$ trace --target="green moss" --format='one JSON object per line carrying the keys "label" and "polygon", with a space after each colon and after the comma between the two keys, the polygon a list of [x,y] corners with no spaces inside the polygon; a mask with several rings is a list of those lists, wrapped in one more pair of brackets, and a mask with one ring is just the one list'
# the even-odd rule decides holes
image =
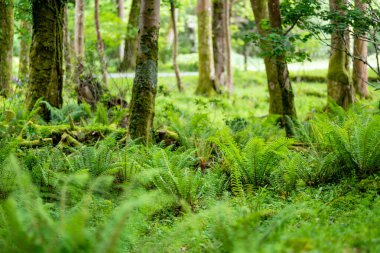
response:
{"label": "green moss", "polygon": [[[33,22],[33,35],[30,56],[30,77],[27,96],[27,100],[28,108],[32,108],[37,100],[42,97],[53,106],[58,107],[62,107],[63,67],[63,4],[59,1],[48,0],[43,2],[33,2],[32,8]],[[49,120],[49,111],[44,107],[41,111],[45,119]]]}

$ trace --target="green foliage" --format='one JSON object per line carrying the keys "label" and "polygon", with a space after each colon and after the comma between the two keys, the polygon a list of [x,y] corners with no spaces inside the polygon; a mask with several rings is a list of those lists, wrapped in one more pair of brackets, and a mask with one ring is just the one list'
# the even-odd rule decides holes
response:
{"label": "green foliage", "polygon": [[266,145],[263,139],[259,138],[253,138],[247,142],[244,148],[240,148],[236,143],[231,135],[227,131],[223,131],[219,136],[210,138],[210,141],[216,144],[223,154],[224,162],[227,170],[230,174],[231,188],[235,196],[244,196],[245,192],[249,193],[254,189],[268,185],[270,183],[269,179],[272,172],[279,164],[281,160],[285,159],[288,152],[289,152],[288,148],[292,141],[288,139],[282,138],[276,140]]}

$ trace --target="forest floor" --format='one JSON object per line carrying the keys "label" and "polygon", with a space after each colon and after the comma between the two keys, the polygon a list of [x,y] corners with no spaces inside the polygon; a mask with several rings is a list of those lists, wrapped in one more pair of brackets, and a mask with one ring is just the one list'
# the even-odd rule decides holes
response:
{"label": "forest floor", "polygon": [[[298,120],[293,126],[294,138],[284,138],[285,133],[277,124],[277,116],[268,116],[268,94],[264,72],[236,72],[234,76],[235,90],[232,95],[224,94],[210,98],[194,96],[198,76],[183,76],[185,92],[181,94],[176,89],[174,76],[159,77],[153,137],[156,143],[145,147],[126,139],[126,130],[121,127],[129,108],[113,107],[108,109],[107,98],[94,109],[87,105],[77,105],[75,93],[71,87],[64,91],[64,107],[59,110],[51,108],[51,121],[48,125],[34,112],[26,111],[22,90],[11,100],[0,99],[0,195],[0,252],[346,252],[380,252],[380,113],[379,108],[380,92],[370,88],[371,99],[359,102],[346,112],[334,105],[327,106],[326,84],[322,82],[293,82]],[[115,78],[110,81],[110,91],[114,96],[121,95],[130,101],[132,78]]]}

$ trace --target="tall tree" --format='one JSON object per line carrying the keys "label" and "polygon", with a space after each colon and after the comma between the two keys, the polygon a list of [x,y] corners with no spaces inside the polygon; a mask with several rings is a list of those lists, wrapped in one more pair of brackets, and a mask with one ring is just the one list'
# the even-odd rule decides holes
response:
{"label": "tall tree", "polygon": [[74,40],[74,47],[76,58],[77,63],[76,74],[76,80],[79,86],[79,76],[83,73],[84,67],[84,56],[85,38],[84,34],[85,16],[85,0],[75,0],[76,9],[75,12],[75,19]]}
{"label": "tall tree", "polygon": [[212,0],[212,8],[213,12],[212,19],[213,46],[213,51],[215,71],[215,81],[218,85],[225,86],[226,84],[226,75],[227,69],[226,71],[227,65],[226,63],[227,59],[227,47],[225,37],[225,29],[224,29],[226,17],[225,14],[225,9],[224,0]]}
{"label": "tall tree", "polygon": [[[117,0],[117,4],[118,16],[119,17],[122,22],[124,18],[124,0]],[[119,50],[119,56],[120,60],[122,60],[124,56],[124,41],[120,43]]]}
{"label": "tall tree", "polygon": [[95,0],[95,6],[94,11],[95,23],[97,39],[97,47],[100,63],[101,67],[103,84],[106,86],[108,85],[108,78],[106,62],[104,50],[104,45],[103,40],[101,34],[100,28],[99,11],[99,0]]}
{"label": "tall tree", "polygon": [[330,12],[334,14],[331,22],[334,27],[334,30],[331,35],[331,52],[328,71],[328,95],[329,99],[333,99],[336,103],[346,109],[354,102],[354,89],[349,76],[349,60],[347,52],[349,49],[349,37],[347,25],[339,21],[339,17],[345,15],[344,7],[347,5],[347,0],[329,0]]}
{"label": "tall tree", "polygon": [[12,68],[13,44],[13,35],[14,31],[13,27],[14,15],[14,5],[13,0],[0,0],[0,95],[9,95],[11,82]]}
{"label": "tall tree", "polygon": [[170,0],[170,6],[171,20],[174,38],[173,36],[173,48],[172,52],[173,60],[173,67],[175,71],[177,87],[180,92],[184,91],[183,90],[181,79],[180,72],[177,60],[178,52],[178,39],[177,22],[177,18],[178,8],[176,8],[176,4],[175,0]]}
{"label": "tall tree", "polygon": [[69,25],[68,6],[68,5],[66,2],[64,9],[64,48],[65,68],[65,73],[66,81],[70,80],[71,78],[72,71],[71,66],[72,62],[71,61],[71,53],[72,53],[70,36]]}
{"label": "tall tree", "polygon": [[[367,60],[367,42],[365,38],[366,37],[366,33],[358,29],[353,33],[355,33],[354,44],[354,49],[353,72],[353,84],[356,92],[360,97],[364,98],[368,98],[368,75],[367,66],[365,63]],[[361,0],[355,0],[355,7],[359,10],[365,13],[367,9],[367,5],[365,1]]]}
{"label": "tall tree", "polygon": [[136,60],[136,69],[134,82],[133,86],[131,103],[130,108],[129,133],[132,139],[138,139],[143,143],[147,143],[149,140],[153,122],[155,106],[155,100],[157,89],[157,76],[158,54],[158,40],[160,24],[160,0],[142,0],[139,25],[139,43],[138,52]]}
{"label": "tall tree", "polygon": [[196,93],[202,95],[209,96],[217,91],[217,87],[215,81],[215,74],[213,54],[212,41],[212,31],[211,8],[211,0],[198,0],[197,10],[198,22],[198,58],[199,78]]}
{"label": "tall tree", "polygon": [[231,10],[232,6],[230,4],[230,0],[224,0],[224,6],[225,6],[224,10],[225,12],[224,27],[226,50],[226,63],[227,75],[226,86],[229,92],[232,92],[234,87],[233,88],[233,83],[232,62],[232,56],[231,35],[230,24],[231,14]]}
{"label": "tall tree", "polygon": [[212,0],[212,8],[213,12],[212,19],[213,45],[213,51],[215,71],[215,81],[217,85],[225,86],[231,92],[233,88],[232,79],[231,50],[230,17],[230,5],[229,0]]}
{"label": "tall tree", "polygon": [[124,58],[119,67],[120,71],[134,70],[136,65],[136,57],[138,37],[138,32],[137,28],[139,24],[140,6],[142,0],[132,0],[127,29],[125,40]]}
{"label": "tall tree", "polygon": [[[267,79],[267,83],[269,92],[269,113],[282,115],[283,111],[282,99],[280,86],[279,81],[277,77],[277,71],[275,59],[268,56],[264,56],[264,61]],[[265,27],[263,22],[269,19],[268,0],[251,0],[251,5],[254,13],[256,28],[260,36],[264,37],[268,36],[269,31]],[[263,39],[260,44],[262,50],[270,50],[270,45],[266,42]]]}
{"label": "tall tree", "polygon": [[20,23],[20,43],[19,62],[18,79],[23,83],[27,82],[28,77],[29,73],[29,57],[30,45],[32,28],[30,23],[26,20],[21,20]]}
{"label": "tall tree", "polygon": [[[34,106],[36,101],[41,98],[48,102],[55,107],[62,107],[63,69],[63,24],[64,4],[63,0],[32,0],[33,33],[30,54],[30,75],[27,96],[27,104],[30,109]],[[47,121],[51,116],[45,106],[43,107],[42,114]]]}
{"label": "tall tree", "polygon": [[[296,111],[294,101],[294,95],[290,81],[288,68],[285,56],[280,54],[273,57],[278,82],[281,93],[282,110],[283,120],[287,136],[293,135],[291,126],[288,121],[287,117],[291,118],[291,119],[296,117]],[[269,19],[271,28],[276,32],[282,35],[283,33],[281,17],[280,6],[280,0],[268,0]]]}

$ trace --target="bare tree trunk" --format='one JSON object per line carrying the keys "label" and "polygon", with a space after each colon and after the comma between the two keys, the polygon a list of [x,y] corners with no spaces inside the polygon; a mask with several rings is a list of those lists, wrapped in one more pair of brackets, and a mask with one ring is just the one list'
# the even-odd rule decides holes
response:
{"label": "bare tree trunk", "polygon": [[[349,40],[347,29],[336,28],[334,32],[331,35],[331,54],[329,63],[328,76],[328,95],[329,99],[333,99],[336,103],[346,109],[354,102],[354,89],[349,76],[349,64],[347,55],[346,51],[348,50]],[[341,15],[345,15],[343,8],[347,3],[347,0],[330,0],[330,11],[337,14]],[[337,24],[337,21],[332,20],[332,25]]]}
{"label": "bare tree trunk", "polygon": [[71,45],[69,27],[68,8],[68,4],[66,2],[64,9],[64,46],[65,66],[65,70],[66,82],[67,82],[72,79],[71,78],[72,71],[71,66],[72,62],[71,61],[71,50],[72,52]]}
{"label": "bare tree trunk", "polygon": [[79,86],[79,76],[83,73],[84,69],[84,39],[85,6],[85,0],[76,0],[75,2],[76,6],[75,23],[74,46],[74,48],[76,56],[77,65],[75,77],[78,84]]}
{"label": "bare tree trunk", "polygon": [[[119,17],[122,22],[124,18],[124,0],[117,0],[118,6],[118,17]],[[119,47],[119,56],[120,60],[122,60],[124,56],[124,54],[125,46],[124,41],[122,41]]]}
{"label": "bare tree trunk", "polygon": [[101,34],[100,28],[99,13],[99,0],[95,0],[95,6],[94,11],[95,23],[97,39],[97,46],[99,57],[101,68],[103,84],[107,87],[108,85],[108,76],[106,62],[104,50],[104,45],[103,40]]}
{"label": "bare tree trunk", "polygon": [[[33,32],[30,54],[30,76],[27,97],[27,104],[29,109],[32,109],[38,99],[42,98],[54,107],[61,107],[63,102],[62,98],[63,76],[63,24],[64,4],[62,0],[44,0],[43,2],[35,1],[32,2]],[[41,113],[46,120],[50,120],[50,114],[45,105]]]}
{"label": "bare tree trunk", "polygon": [[212,22],[213,44],[213,52],[215,71],[215,81],[218,86],[227,86],[227,62],[227,50],[225,29],[226,21],[226,14],[224,0],[212,0],[212,8],[213,12],[212,17]]}
{"label": "bare tree trunk", "polygon": [[197,88],[195,93],[202,95],[209,96],[217,91],[217,87],[215,81],[215,74],[213,54],[212,41],[212,33],[211,10],[211,0],[198,0],[197,12],[198,18],[198,51],[199,59],[198,63],[199,71],[199,79]]}
{"label": "bare tree trunk", "polygon": [[141,0],[141,6],[139,30],[139,43],[138,52],[136,60],[136,73],[133,86],[130,110],[129,133],[132,139],[137,139],[143,143],[148,143],[151,137],[155,107],[155,98],[157,90],[157,76],[158,54],[158,42],[160,23],[160,0]]}
{"label": "bare tree trunk", "polygon": [[[283,117],[283,124],[285,127],[286,135],[289,137],[294,134],[291,126],[289,121],[288,123],[288,118],[292,119],[296,117],[296,111],[294,103],[294,96],[289,76],[288,67],[284,56],[274,56],[274,61],[276,69],[278,82],[281,93],[281,99],[283,111],[282,113]],[[280,6],[280,0],[269,0],[268,2],[269,18],[270,24],[273,29],[282,34],[282,28]]]}
{"label": "bare tree trunk", "polygon": [[[360,33],[360,31],[355,31],[354,46],[353,74],[353,83],[356,93],[362,98],[368,98],[368,76],[367,65],[362,61],[360,59],[367,61],[367,42],[362,38],[365,37],[365,33],[361,36],[356,33]],[[355,0],[355,7],[361,11],[366,12],[367,8],[367,4],[360,0]]]}
{"label": "bare tree trunk", "polygon": [[[264,57],[265,68],[266,70],[267,82],[269,93],[269,114],[276,114],[283,115],[283,108],[281,96],[281,91],[279,83],[277,76],[278,76],[275,61],[269,57]],[[262,27],[262,22],[269,19],[268,0],[251,0],[251,4],[254,14],[256,23],[256,27],[260,35],[263,37],[267,36],[267,31]],[[261,43],[261,50],[269,50],[269,45],[263,41]]]}
{"label": "bare tree trunk", "polygon": [[136,65],[136,57],[138,38],[138,30],[140,10],[140,4],[141,0],[132,0],[131,8],[130,12],[129,17],[125,40],[125,46],[124,57],[119,67],[119,70],[122,71],[134,70]]}
{"label": "bare tree trunk", "polygon": [[170,3],[171,18],[173,31],[174,35],[173,42],[173,65],[175,72],[177,84],[177,87],[179,91],[180,92],[184,91],[183,90],[180,73],[179,67],[177,62],[178,50],[178,40],[177,21],[177,17],[176,13],[178,10],[175,6],[174,0],[171,0]]}
{"label": "bare tree trunk", "polygon": [[231,34],[230,27],[231,7],[229,1],[231,0],[224,0],[225,9],[224,29],[226,49],[226,68],[227,72],[226,85],[229,92],[232,93],[234,88],[233,82],[232,63],[231,50],[232,52],[231,45]]}
{"label": "bare tree trunk", "polygon": [[29,74],[29,57],[30,45],[32,30],[31,24],[27,21],[23,20],[20,23],[20,32],[21,36],[20,41],[19,65],[18,78],[22,83],[27,83],[28,78]]}
{"label": "bare tree trunk", "polygon": [[13,35],[14,31],[13,27],[14,15],[14,6],[13,0],[0,0],[0,62],[0,95],[6,96],[10,95],[12,74],[12,67],[13,45]]}

